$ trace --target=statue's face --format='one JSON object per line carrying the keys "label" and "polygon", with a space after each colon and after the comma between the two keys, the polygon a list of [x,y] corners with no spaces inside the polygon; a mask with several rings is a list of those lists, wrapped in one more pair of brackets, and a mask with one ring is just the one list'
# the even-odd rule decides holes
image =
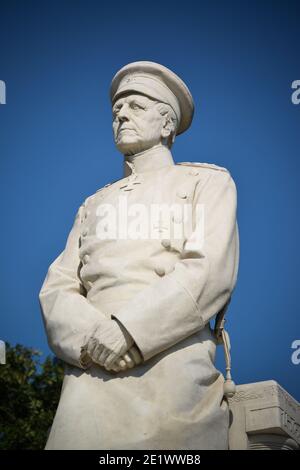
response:
{"label": "statue's face", "polygon": [[128,94],[120,97],[114,104],[112,109],[113,113],[113,130],[115,143],[119,151],[125,155],[132,155],[148,149],[160,143],[162,138],[162,133],[165,119],[158,110],[157,106],[157,102],[147,97],[140,94]]}

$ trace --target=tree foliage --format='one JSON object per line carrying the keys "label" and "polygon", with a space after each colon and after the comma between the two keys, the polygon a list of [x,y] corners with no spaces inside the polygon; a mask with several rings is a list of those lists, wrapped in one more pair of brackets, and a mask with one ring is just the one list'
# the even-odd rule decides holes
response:
{"label": "tree foliage", "polygon": [[19,345],[13,347],[6,343],[6,365],[0,365],[0,449],[14,449],[18,450],[25,449],[44,449],[48,433],[52,423],[59,399],[64,369],[63,362],[55,358],[47,357],[42,363],[40,359],[41,354],[39,351]]}

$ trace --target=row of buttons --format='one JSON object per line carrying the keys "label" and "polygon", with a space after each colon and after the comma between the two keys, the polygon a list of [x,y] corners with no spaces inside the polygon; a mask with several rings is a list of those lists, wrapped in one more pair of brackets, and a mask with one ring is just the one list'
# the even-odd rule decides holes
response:
{"label": "row of buttons", "polygon": [[[162,266],[157,266],[155,269],[156,274],[161,277],[165,275],[166,273],[166,271],[164,267]],[[169,239],[162,239],[161,241],[161,245],[166,249],[170,249],[171,245],[171,240]]]}
{"label": "row of buttons", "polygon": [[[162,266],[157,266],[155,269],[156,274],[161,277],[165,275],[166,273],[166,271],[164,267]],[[88,262],[90,258],[90,256],[88,254],[84,255],[84,256],[82,261],[85,266]]]}
{"label": "row of buttons", "polygon": [[[171,240],[167,239],[163,239],[161,242],[161,244],[164,248],[169,249],[171,246]],[[165,272],[164,268],[160,267],[159,267],[154,270],[158,273],[157,274],[161,276],[165,274]],[[82,259],[83,264],[87,264],[90,258],[90,255],[86,254],[85,254]]]}
{"label": "row of buttons", "polygon": [[[163,276],[164,276],[166,272],[164,267],[163,266],[159,266],[155,268],[155,270],[156,274],[162,277]],[[85,256],[84,254],[83,261],[82,259],[83,264],[87,264],[90,258],[90,257],[87,253]]]}

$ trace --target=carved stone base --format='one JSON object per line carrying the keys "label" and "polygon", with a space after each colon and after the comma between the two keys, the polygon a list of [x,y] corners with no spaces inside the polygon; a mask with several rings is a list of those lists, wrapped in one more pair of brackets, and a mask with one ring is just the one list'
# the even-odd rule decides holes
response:
{"label": "carved stone base", "polygon": [[229,450],[298,450],[300,447],[300,404],[290,395],[276,382],[272,380],[268,381],[241,385],[237,386],[237,392],[229,401],[230,413],[229,446]]}

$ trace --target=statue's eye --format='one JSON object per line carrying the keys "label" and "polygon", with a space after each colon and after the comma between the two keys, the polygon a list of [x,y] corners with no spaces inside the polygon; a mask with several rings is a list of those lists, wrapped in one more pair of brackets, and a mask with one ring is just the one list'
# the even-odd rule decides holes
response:
{"label": "statue's eye", "polygon": [[135,102],[131,104],[131,108],[134,110],[138,110],[143,109],[145,108],[141,105]]}

